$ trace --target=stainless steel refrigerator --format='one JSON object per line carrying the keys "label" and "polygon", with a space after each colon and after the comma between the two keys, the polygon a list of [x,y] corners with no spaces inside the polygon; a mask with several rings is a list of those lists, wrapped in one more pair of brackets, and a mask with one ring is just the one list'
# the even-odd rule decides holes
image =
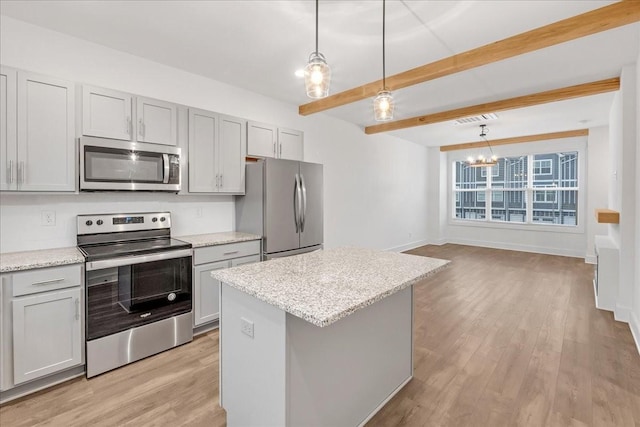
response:
{"label": "stainless steel refrigerator", "polygon": [[322,248],[323,242],[323,165],[289,160],[267,158],[253,163],[246,163],[246,195],[236,197],[236,227],[238,231],[258,234],[262,235],[262,259],[266,260],[308,252]]}

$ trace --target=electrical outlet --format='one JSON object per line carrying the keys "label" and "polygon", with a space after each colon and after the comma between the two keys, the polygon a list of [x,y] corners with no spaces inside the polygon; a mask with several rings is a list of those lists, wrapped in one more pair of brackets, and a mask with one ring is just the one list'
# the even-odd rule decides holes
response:
{"label": "electrical outlet", "polygon": [[241,318],[241,332],[253,339],[254,336],[254,323],[247,319],[243,318]]}
{"label": "electrical outlet", "polygon": [[54,211],[41,211],[41,225],[44,226],[55,226],[56,222],[56,212]]}

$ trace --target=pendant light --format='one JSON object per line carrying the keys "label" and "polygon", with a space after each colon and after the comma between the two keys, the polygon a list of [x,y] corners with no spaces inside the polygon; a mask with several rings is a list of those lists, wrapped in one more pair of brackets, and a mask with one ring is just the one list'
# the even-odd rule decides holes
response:
{"label": "pendant light", "polygon": [[381,91],[379,91],[373,102],[375,119],[377,121],[388,121],[393,119],[394,106],[394,102],[392,94],[386,87],[385,52],[385,29],[386,1],[383,0],[383,19],[382,42],[382,46],[383,82],[383,87]]}
{"label": "pendant light", "polygon": [[497,157],[493,153],[492,148],[486,136],[489,130],[486,128],[486,124],[480,124],[481,131],[480,135],[487,144],[491,154],[491,158],[486,158],[482,155],[475,159],[472,157],[468,157],[467,165],[471,167],[491,167],[497,165]]}
{"label": "pendant light", "polygon": [[311,98],[316,99],[327,97],[329,93],[329,88],[331,76],[331,71],[323,54],[318,51],[318,4],[319,0],[316,0],[316,8],[315,51],[310,54],[309,60],[304,70],[305,85],[307,96]]}

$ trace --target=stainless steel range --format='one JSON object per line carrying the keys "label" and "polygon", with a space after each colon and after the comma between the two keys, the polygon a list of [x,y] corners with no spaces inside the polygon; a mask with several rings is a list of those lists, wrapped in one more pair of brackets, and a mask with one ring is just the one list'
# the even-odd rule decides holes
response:
{"label": "stainless steel range", "polygon": [[86,353],[88,378],[190,341],[193,337],[192,324],[192,269],[191,244],[170,237],[171,217],[169,212],[92,215],[78,215],[77,220],[78,231],[76,244],[85,256],[86,266]]}

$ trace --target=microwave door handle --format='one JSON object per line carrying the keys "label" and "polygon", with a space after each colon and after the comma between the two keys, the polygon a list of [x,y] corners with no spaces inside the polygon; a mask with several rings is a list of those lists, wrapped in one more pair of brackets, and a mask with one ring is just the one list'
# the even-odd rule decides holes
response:
{"label": "microwave door handle", "polygon": [[169,158],[168,154],[162,154],[163,159],[164,169],[163,183],[166,184],[169,182],[169,177],[170,169],[169,162]]}

